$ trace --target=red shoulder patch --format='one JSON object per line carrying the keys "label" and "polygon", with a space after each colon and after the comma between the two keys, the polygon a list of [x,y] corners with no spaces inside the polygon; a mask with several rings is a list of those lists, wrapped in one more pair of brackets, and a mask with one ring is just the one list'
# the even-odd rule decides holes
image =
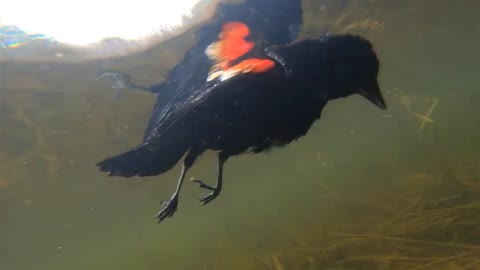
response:
{"label": "red shoulder patch", "polygon": [[223,25],[222,31],[219,35],[219,40],[209,45],[205,51],[206,54],[214,63],[209,73],[208,82],[218,78],[222,81],[230,78],[242,73],[259,73],[267,71],[274,67],[275,63],[271,60],[254,58],[244,60],[233,66],[231,66],[231,62],[236,60],[250,51],[254,47],[255,43],[245,40],[245,39],[250,33],[248,26],[241,22],[230,22]]}
{"label": "red shoulder patch", "polygon": [[244,40],[249,35],[250,31],[248,27],[244,23],[238,22],[230,22],[223,25],[222,31],[219,35],[219,40],[215,42],[208,46],[205,52],[209,58],[215,62],[214,70],[229,68],[230,62],[235,60],[247,53],[254,47],[254,43]]}

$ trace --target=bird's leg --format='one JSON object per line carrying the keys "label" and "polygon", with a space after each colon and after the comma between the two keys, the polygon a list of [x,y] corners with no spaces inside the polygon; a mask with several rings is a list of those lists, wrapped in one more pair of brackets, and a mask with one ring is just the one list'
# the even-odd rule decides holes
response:
{"label": "bird's leg", "polygon": [[130,77],[128,74],[120,72],[112,71],[106,71],[97,75],[97,80],[104,78],[110,78],[111,80],[111,88],[115,89],[117,90],[116,97],[120,96],[120,91],[125,88],[137,89],[140,90],[149,92],[153,92],[155,91],[151,89],[151,87],[140,86],[135,84],[131,82]]}
{"label": "bird's leg", "polygon": [[183,164],[181,173],[178,181],[176,190],[168,201],[162,201],[161,204],[163,204],[163,208],[157,213],[158,223],[162,222],[165,218],[173,216],[177,209],[178,203],[178,198],[179,194],[185,175],[189,168]]}
{"label": "bird's leg", "polygon": [[157,213],[158,223],[162,222],[165,218],[173,216],[177,209],[178,203],[178,197],[186,174],[189,169],[193,164],[197,156],[197,152],[190,151],[185,158],[180,175],[178,181],[176,189],[168,201],[162,201],[163,206],[162,210]]}
{"label": "bird's leg", "polygon": [[228,157],[228,156],[221,152],[218,155],[218,169],[217,182],[215,187],[212,187],[206,184],[200,180],[193,180],[191,181],[197,183],[201,186],[199,187],[212,191],[204,196],[205,197],[199,198],[203,205],[207,204],[217,197],[220,193],[222,188],[223,172],[223,166],[226,161]]}

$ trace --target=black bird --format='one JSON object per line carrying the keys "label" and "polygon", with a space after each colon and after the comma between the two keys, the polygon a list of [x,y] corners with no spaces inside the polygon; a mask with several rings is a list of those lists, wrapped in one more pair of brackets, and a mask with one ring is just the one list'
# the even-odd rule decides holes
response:
{"label": "black bird", "polygon": [[385,106],[377,84],[378,61],[369,42],[359,37],[347,36],[331,36],[316,40],[309,40],[287,46],[298,34],[303,19],[300,0],[246,0],[240,4],[221,4],[211,22],[201,27],[196,33],[198,40],[195,46],[187,52],[184,58],[169,74],[165,82],[149,87],[143,87],[131,83],[128,74],[108,71],[99,75],[115,77],[114,88],[130,87],[159,94],[142,144],[128,152],[102,161],[97,166],[113,175],[129,177],[158,175],[169,170],[187,153],[176,191],[158,214],[159,222],[173,215],[177,208],[178,196],[185,174],[200,154],[208,149],[219,151],[219,170],[216,187],[211,187],[198,180],[193,180],[212,192],[201,199],[205,205],[219,195],[222,185],[223,163],[231,156],[250,151],[258,153],[275,146],[282,146],[305,134],[313,122],[320,117],[320,113],[328,100],[353,94],[360,93],[381,107]]}
{"label": "black bird", "polygon": [[306,40],[288,45],[271,47],[265,55],[264,60],[272,61],[273,66],[267,70],[258,73],[246,72],[238,72],[225,79],[219,78],[206,82],[189,96],[171,101],[160,112],[155,108],[142,144],[127,152],[107,159],[97,164],[101,171],[109,172],[115,176],[151,176],[160,174],[169,170],[186,154],[177,187],[171,198],[164,203],[164,207],[157,216],[159,222],[173,215],[177,209],[179,193],[186,173],[198,156],[207,150],[218,151],[218,175],[216,187],[212,187],[199,180],[193,180],[211,192],[201,199],[204,205],[208,203],[219,195],[222,188],[223,165],[229,157],[247,152],[258,153],[274,147],[282,147],[306,134],[313,122],[320,118],[322,110],[329,100],[360,94],[382,109],[387,109],[377,82],[379,62],[370,42],[358,36],[348,35],[326,35],[319,39]]}
{"label": "black bird", "polygon": [[[97,78],[111,77],[113,81],[112,87],[117,89],[130,88],[151,92],[159,95],[153,109],[151,118],[144,135],[144,143],[157,137],[157,130],[164,126],[172,118],[178,117],[181,105],[194,97],[203,96],[196,103],[204,99],[213,88],[206,86],[206,81],[212,72],[212,56],[205,53],[206,49],[216,41],[227,23],[242,23],[247,26],[248,32],[244,39],[244,43],[250,43],[254,46],[246,50],[243,55],[238,57],[232,64],[238,64],[238,61],[265,54],[264,49],[274,45],[285,45],[291,43],[298,35],[303,22],[301,0],[243,0],[238,3],[223,3],[219,4],[213,17],[210,21],[204,24],[195,31],[196,43],[191,49],[187,51],[182,61],[170,71],[166,80],[161,83],[147,87],[141,86],[131,82],[129,75],[121,72],[107,71],[99,74]],[[168,161],[170,164],[164,164],[165,168],[158,168],[159,173],[168,170],[167,167],[173,167],[180,157],[172,157],[176,161]],[[153,172],[137,173],[137,175],[151,175]],[[281,58],[276,57],[279,64],[284,65]],[[232,44],[238,47],[245,44],[237,43]],[[171,154],[175,156],[179,153],[175,151]],[[275,58],[275,54],[270,55]]]}

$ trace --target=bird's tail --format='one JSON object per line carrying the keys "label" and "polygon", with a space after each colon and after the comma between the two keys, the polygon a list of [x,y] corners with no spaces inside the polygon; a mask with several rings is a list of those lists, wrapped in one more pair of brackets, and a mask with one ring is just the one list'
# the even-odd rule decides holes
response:
{"label": "bird's tail", "polygon": [[152,176],[160,174],[167,171],[176,165],[179,160],[185,153],[189,149],[176,145],[164,145],[160,148],[158,146],[153,146],[146,142],[122,154],[108,158],[96,164],[100,171],[109,172],[109,176],[121,176],[125,177],[140,176]]}

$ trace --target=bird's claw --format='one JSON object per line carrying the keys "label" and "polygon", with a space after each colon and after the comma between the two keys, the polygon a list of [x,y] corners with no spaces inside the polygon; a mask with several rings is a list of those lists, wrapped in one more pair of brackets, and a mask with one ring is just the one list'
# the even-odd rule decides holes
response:
{"label": "bird's claw", "polygon": [[201,198],[199,198],[199,201],[201,201],[203,206],[207,204],[217,197],[219,194],[219,190],[215,187],[213,187],[204,183],[203,181],[194,179],[195,180],[191,180],[192,182],[197,183],[199,184],[200,188],[206,189],[212,191]]}
{"label": "bird's claw", "polygon": [[131,83],[128,75],[124,73],[111,71],[107,71],[99,74],[97,76],[96,80],[99,80],[103,78],[109,78],[111,82],[111,88],[116,90],[114,96],[115,99],[118,99],[120,97],[122,90],[129,86]]}
{"label": "bird's claw", "polygon": [[166,201],[162,201],[161,204],[163,204],[163,206],[162,210],[159,211],[156,217],[158,218],[158,223],[162,222],[165,218],[173,216],[177,209],[178,203],[178,197],[174,195],[170,200]]}
{"label": "bird's claw", "polygon": [[215,190],[213,191],[212,192],[207,194],[203,197],[198,200],[202,202],[202,205],[206,205],[207,204],[216,198],[219,194],[220,193]]}
{"label": "bird's claw", "polygon": [[96,80],[98,80],[104,78],[110,78],[111,82],[111,87],[114,89],[123,89],[127,87],[128,87],[130,79],[128,74],[126,74],[121,72],[109,71],[108,71],[98,74]]}

